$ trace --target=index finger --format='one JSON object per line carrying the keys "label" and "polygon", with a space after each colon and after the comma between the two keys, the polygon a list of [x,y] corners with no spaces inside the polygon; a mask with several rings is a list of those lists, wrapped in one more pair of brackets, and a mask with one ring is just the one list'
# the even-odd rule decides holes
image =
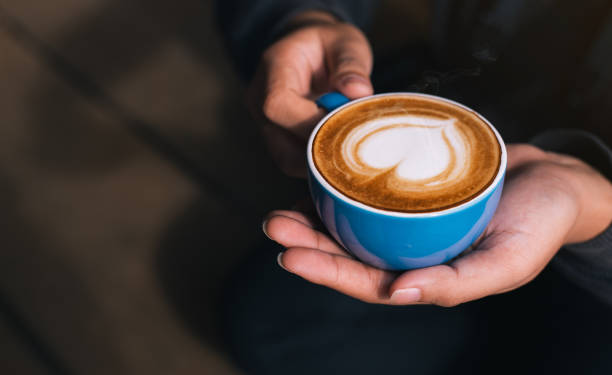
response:
{"label": "index finger", "polygon": [[389,303],[388,289],[395,277],[394,273],[372,267],[353,259],[344,256],[307,248],[295,247],[287,250],[279,256],[279,261],[285,269],[311,282],[334,289],[342,293],[369,303]]}
{"label": "index finger", "polygon": [[266,77],[264,81],[265,87],[262,108],[263,113],[267,120],[285,128],[303,139],[308,137],[315,123],[324,116],[325,111],[317,106],[315,102],[308,98],[313,73],[312,68],[308,63],[299,59],[279,58],[271,58],[266,61]]}
{"label": "index finger", "polygon": [[[478,244],[477,248],[447,264],[409,271],[400,276],[390,287],[391,300],[400,304],[401,293],[395,298],[394,294],[398,291],[415,288],[421,291],[420,301],[447,307],[482,298],[489,295],[504,293],[522,286],[537,276],[550,260],[561,244],[555,236],[553,231],[562,230],[562,226],[537,226],[540,216],[524,217],[511,216],[517,220],[522,220],[521,225],[539,229],[531,233],[521,232],[518,228],[506,227],[495,229],[488,228],[484,239]],[[504,212],[503,203],[508,206],[516,202],[502,202],[500,213],[502,217],[509,212]],[[495,227],[494,223],[489,227]]]}

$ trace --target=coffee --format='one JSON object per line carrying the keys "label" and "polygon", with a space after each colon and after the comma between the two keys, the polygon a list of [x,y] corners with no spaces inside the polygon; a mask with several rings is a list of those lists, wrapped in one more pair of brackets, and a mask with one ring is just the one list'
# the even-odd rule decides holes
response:
{"label": "coffee", "polygon": [[342,109],[327,120],[315,136],[312,151],[313,161],[318,171],[329,184],[346,196],[369,206],[389,211],[406,212],[433,212],[453,207],[470,200],[488,187],[494,180],[500,167],[501,148],[495,134],[486,121],[477,114],[461,106],[433,97],[405,94],[394,94],[357,102]]}

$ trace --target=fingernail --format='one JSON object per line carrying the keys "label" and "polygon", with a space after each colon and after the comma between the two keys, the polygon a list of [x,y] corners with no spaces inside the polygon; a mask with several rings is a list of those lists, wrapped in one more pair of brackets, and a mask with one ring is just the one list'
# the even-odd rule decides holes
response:
{"label": "fingernail", "polygon": [[406,289],[400,289],[395,291],[391,296],[391,300],[396,303],[405,304],[414,303],[420,301],[421,297],[421,293],[420,289],[416,288],[408,288]]}
{"label": "fingernail", "polygon": [[282,261],[282,257],[283,253],[281,251],[277,256],[277,262],[279,266],[283,269],[288,272],[291,272],[283,265]]}
{"label": "fingernail", "polygon": [[271,239],[266,229],[268,221],[269,220],[264,220],[262,223],[262,230],[264,234],[265,234],[268,239]]}
{"label": "fingernail", "polygon": [[359,75],[355,74],[346,74],[348,75],[342,77],[340,81],[341,86],[347,86],[351,84],[357,84],[367,86],[369,86],[369,81],[367,80],[363,77]]}

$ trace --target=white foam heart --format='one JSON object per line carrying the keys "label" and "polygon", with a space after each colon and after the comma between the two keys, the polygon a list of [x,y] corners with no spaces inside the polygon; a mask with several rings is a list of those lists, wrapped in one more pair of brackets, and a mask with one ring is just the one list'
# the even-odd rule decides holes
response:
{"label": "white foam heart", "polygon": [[[343,143],[342,152],[344,158],[350,168],[357,172],[368,174],[372,172],[363,169],[362,164],[374,169],[383,171],[395,167],[395,173],[400,179],[412,181],[432,178],[448,169],[454,155],[456,161],[455,166],[446,180],[457,177],[460,173],[464,164],[467,148],[455,125],[455,120],[451,119],[444,120],[424,116],[407,115],[388,117],[367,122],[355,128],[348,134]],[[430,185],[438,184],[445,181],[431,181]]]}

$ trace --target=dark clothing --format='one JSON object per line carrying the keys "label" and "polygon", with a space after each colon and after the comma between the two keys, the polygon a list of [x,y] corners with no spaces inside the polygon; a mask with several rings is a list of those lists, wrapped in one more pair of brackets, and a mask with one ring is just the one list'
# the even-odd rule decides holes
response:
{"label": "dark clothing", "polygon": [[[422,374],[475,373],[612,373],[612,350],[606,339],[612,332],[612,225],[604,233],[585,243],[564,246],[537,280],[517,291],[448,309],[429,306],[391,307],[364,304],[315,285],[311,285],[274,267],[274,254],[258,254],[237,282],[241,287],[228,294],[229,318],[228,331],[239,359],[253,373],[305,374],[350,373],[355,374],[376,372]],[[457,100],[479,111],[494,124],[507,142],[531,142],[547,150],[573,155],[589,163],[612,181],[612,2],[608,1],[433,0],[434,16],[428,53],[420,53],[417,48],[404,51],[400,69],[395,66],[392,75],[384,74],[385,66],[377,63],[372,76],[389,78],[373,82],[377,91],[424,91]],[[291,16],[308,9],[327,10],[342,20],[367,29],[376,1],[345,1],[225,0],[217,8],[222,31],[242,77],[251,78],[262,50],[280,36]]]}
{"label": "dark clothing", "polygon": [[[612,2],[591,0],[579,3],[565,1],[531,2],[511,0],[440,0],[433,2],[435,17],[432,28],[433,50],[438,59],[430,63],[446,72],[455,71],[458,66],[468,73],[464,76],[455,74],[451,82],[444,82],[449,73],[425,76],[427,82],[435,81],[436,94],[454,99],[476,109],[493,123],[507,142],[525,142],[536,137],[537,145],[545,149],[571,154],[589,163],[612,181],[612,77]],[[230,51],[243,77],[250,77],[264,48],[278,38],[288,20],[298,12],[310,9],[327,10],[342,19],[363,28],[369,24],[376,2],[361,0],[306,1],[268,0],[229,0],[218,2],[219,21]],[[561,267],[569,277],[612,304],[612,226],[600,236],[587,243],[568,246],[558,254]],[[550,129],[577,127],[591,132],[550,131]],[[374,82],[376,86],[391,86],[385,82]],[[422,64],[406,64],[412,68]],[[393,81],[403,81],[398,77],[393,77]]]}
{"label": "dark clothing", "polygon": [[248,374],[337,375],[406,374],[411,375],[434,374],[498,375],[563,374],[612,374],[612,347],[609,343],[612,327],[608,306],[576,286],[549,266],[532,282],[514,291],[450,308],[431,306],[389,306],[368,304],[306,281],[281,269],[275,260],[280,247],[267,243],[265,247],[257,249],[236,272],[230,287],[225,292],[224,330],[233,356]]}
{"label": "dark clothing", "polygon": [[241,76],[248,81],[255,71],[259,57],[264,49],[280,36],[287,21],[300,12],[307,10],[322,10],[333,13],[341,19],[347,20],[361,28],[366,28],[369,24],[374,8],[375,2],[367,0],[314,0],[310,1],[294,0],[265,0],[261,1],[245,0],[234,0],[230,1],[216,1],[216,10],[220,28],[226,40],[229,52],[235,63]]}

